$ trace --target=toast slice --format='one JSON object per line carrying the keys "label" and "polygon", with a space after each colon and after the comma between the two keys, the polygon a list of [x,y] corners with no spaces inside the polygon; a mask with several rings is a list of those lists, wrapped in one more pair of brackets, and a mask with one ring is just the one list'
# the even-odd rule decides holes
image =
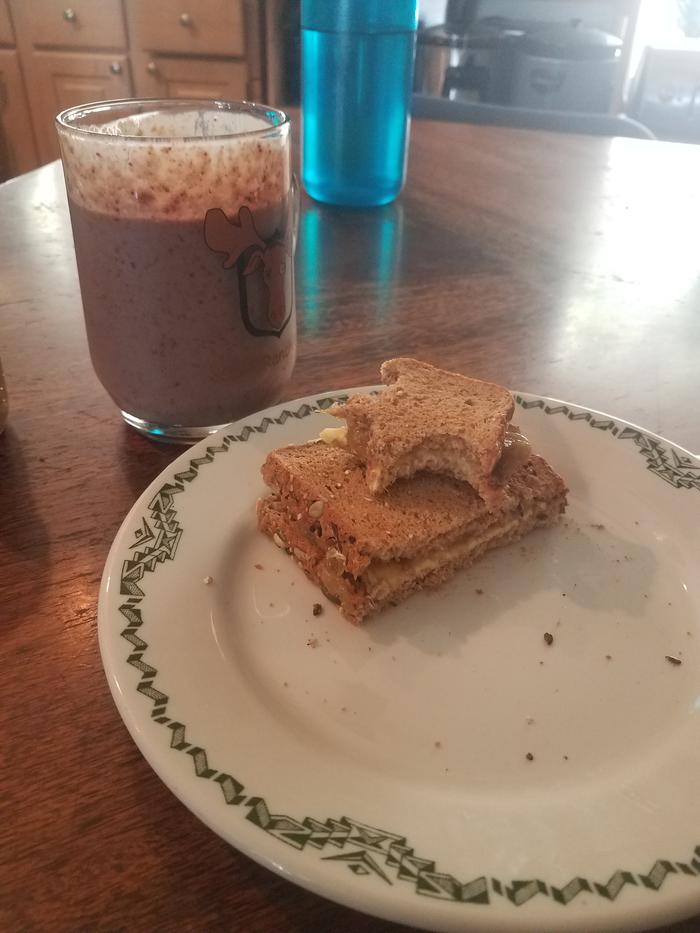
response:
{"label": "toast slice", "polygon": [[497,501],[509,477],[528,460],[531,451],[527,441],[510,423],[514,410],[512,395],[501,386],[439,369],[429,364],[406,358],[388,360],[381,366],[381,378],[387,387],[379,396],[358,395],[328,410],[332,415],[346,420],[347,429],[328,429],[320,435],[327,442],[344,445],[366,465],[367,486],[375,495],[388,488],[399,478],[408,478],[421,471],[448,475],[468,483],[491,505]]}
{"label": "toast slice", "polygon": [[470,486],[446,476],[421,473],[409,481],[399,480],[379,496],[369,495],[363,465],[350,451],[318,442],[302,445],[294,445],[270,452],[261,470],[272,495],[258,502],[258,525],[281,548],[289,552],[311,580],[318,585],[352,622],[359,623],[373,612],[400,601],[419,589],[438,586],[462,567],[474,561],[487,550],[517,540],[536,527],[553,524],[566,507],[565,482],[536,454],[515,472],[503,491],[499,506],[492,511]]}

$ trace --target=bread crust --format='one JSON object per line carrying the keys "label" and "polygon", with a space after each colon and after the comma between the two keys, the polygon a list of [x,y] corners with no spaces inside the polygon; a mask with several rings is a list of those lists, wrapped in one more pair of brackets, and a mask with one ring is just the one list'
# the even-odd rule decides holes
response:
{"label": "bread crust", "polygon": [[[289,552],[306,573],[340,608],[355,623],[386,605],[400,601],[418,589],[436,586],[491,548],[516,540],[537,526],[553,524],[566,507],[566,484],[541,457],[535,455],[506,483],[498,508],[489,508],[470,486],[446,476],[423,473],[409,480],[399,480],[378,496],[368,494],[363,463],[349,451],[316,442],[291,446],[270,452],[261,470],[272,495],[258,502],[258,527]],[[388,564],[405,568],[405,579],[372,584],[373,571]],[[420,565],[428,553],[438,553],[437,567]]]}
{"label": "bread crust", "polygon": [[437,368],[429,364],[408,358],[387,360],[381,367],[381,378],[387,387],[377,396],[359,395],[331,408],[330,413],[347,421],[347,446],[366,466],[367,485],[372,493],[378,494],[400,478],[408,478],[421,471],[447,474],[471,484],[485,500],[492,502],[500,495],[503,483],[495,469],[502,457],[506,432],[514,411],[512,395],[501,386]]}

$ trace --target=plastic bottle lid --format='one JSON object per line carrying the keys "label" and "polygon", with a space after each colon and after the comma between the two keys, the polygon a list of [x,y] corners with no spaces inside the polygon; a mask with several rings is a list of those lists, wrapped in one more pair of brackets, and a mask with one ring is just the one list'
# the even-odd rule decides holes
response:
{"label": "plastic bottle lid", "polygon": [[418,12],[418,0],[339,0],[302,0],[301,11],[301,24],[304,29],[332,32],[369,32],[389,30],[415,30],[417,26]]}

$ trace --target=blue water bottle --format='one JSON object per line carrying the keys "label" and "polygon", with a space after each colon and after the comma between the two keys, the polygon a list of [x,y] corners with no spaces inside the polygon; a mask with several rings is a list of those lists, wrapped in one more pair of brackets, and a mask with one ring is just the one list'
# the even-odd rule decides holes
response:
{"label": "blue water bottle", "polygon": [[386,204],[398,195],[404,184],[417,19],[417,0],[302,0],[301,14],[302,36],[302,98],[303,118],[302,179],[307,192],[317,200],[335,205],[370,206]]}

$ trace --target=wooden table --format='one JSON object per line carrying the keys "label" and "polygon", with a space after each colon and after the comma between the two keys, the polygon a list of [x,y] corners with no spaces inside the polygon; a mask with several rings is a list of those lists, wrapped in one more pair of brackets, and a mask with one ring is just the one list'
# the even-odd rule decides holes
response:
{"label": "wooden table", "polygon": [[[126,428],[90,369],[72,242],[60,168],[55,163],[0,187],[0,350],[10,393],[11,419],[0,445],[0,891],[1,930],[108,930],[365,931],[373,933],[399,928],[334,905],[284,881],[230,848],[187,811],[154,775],[129,738],[112,703],[98,655],[95,624],[98,583],[111,540],[136,496],[180,451],[147,441]],[[700,450],[698,351],[700,344],[700,286],[698,149],[674,145],[424,123],[414,125],[407,190],[396,204],[373,212],[342,212],[305,202],[297,260],[300,354],[288,396],[376,381],[379,361],[400,354],[416,355],[524,390],[572,400],[641,424],[694,451]],[[668,929],[688,933],[700,929],[700,918]]]}

